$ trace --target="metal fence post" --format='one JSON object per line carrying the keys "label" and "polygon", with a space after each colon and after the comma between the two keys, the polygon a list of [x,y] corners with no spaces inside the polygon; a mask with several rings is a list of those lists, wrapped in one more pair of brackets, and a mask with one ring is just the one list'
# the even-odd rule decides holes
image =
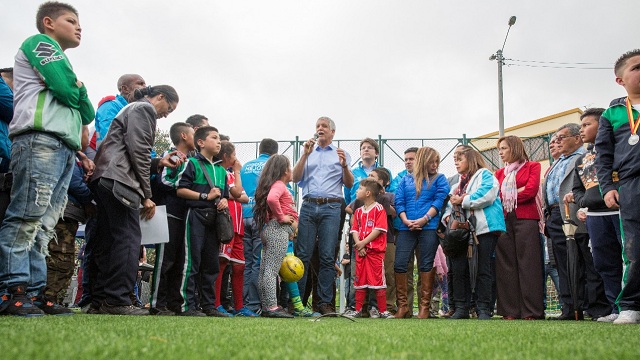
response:
{"label": "metal fence post", "polygon": [[379,133],[378,138],[379,151],[378,162],[380,167],[384,167],[384,140],[383,140],[381,135]]}

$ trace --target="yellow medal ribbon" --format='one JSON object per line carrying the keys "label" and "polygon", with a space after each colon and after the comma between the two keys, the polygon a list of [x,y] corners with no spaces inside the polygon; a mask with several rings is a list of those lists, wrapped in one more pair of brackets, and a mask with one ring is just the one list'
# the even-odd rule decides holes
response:
{"label": "yellow medal ribbon", "polygon": [[630,127],[631,133],[632,135],[636,135],[638,128],[640,124],[640,114],[638,117],[634,122],[632,111],[632,109],[633,109],[630,103],[629,97],[627,97],[626,100],[626,108],[627,110]]}

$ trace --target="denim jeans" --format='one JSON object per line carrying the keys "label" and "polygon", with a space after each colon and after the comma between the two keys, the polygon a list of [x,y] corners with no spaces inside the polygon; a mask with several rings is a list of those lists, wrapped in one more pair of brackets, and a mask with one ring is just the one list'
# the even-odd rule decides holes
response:
{"label": "denim jeans", "polygon": [[612,307],[612,312],[618,313],[618,309],[615,303],[617,298],[621,291],[622,285],[623,270],[622,251],[622,244],[619,215],[598,216],[588,216],[586,223],[590,237],[594,267],[602,279],[604,283],[605,294]]}
{"label": "denim jeans", "polygon": [[408,262],[413,259],[414,249],[418,248],[419,258],[418,267],[420,272],[428,272],[432,270],[435,257],[439,243],[435,230],[428,230],[414,231],[400,230],[396,239],[396,247],[394,271],[398,273],[406,273],[408,270]]}
{"label": "denim jeans", "polygon": [[[339,240],[339,235],[341,212],[341,203],[334,203],[316,204],[304,201],[300,209],[298,240],[296,246],[296,255],[300,258],[304,265],[305,269],[310,269],[310,261],[313,254],[315,242],[318,241],[319,268],[318,281],[318,305],[327,304],[331,305],[335,283],[336,271],[334,265],[336,258],[336,250]],[[298,283],[301,295],[303,294],[306,286],[308,271],[306,271]]]}
{"label": "denim jeans", "polygon": [[14,177],[10,203],[0,230],[0,294],[6,293],[8,288],[20,284],[27,284],[28,296],[36,296],[46,285],[46,258],[49,241],[55,236],[55,226],[66,204],[68,186],[72,175],[75,157],[74,151],[56,136],[42,132],[30,132],[13,138],[11,161],[10,167]]}
{"label": "denim jeans", "polygon": [[244,227],[245,231],[243,240],[245,261],[243,293],[243,302],[245,307],[255,312],[261,310],[260,296],[258,286],[262,246],[259,230],[252,218],[244,218]]}

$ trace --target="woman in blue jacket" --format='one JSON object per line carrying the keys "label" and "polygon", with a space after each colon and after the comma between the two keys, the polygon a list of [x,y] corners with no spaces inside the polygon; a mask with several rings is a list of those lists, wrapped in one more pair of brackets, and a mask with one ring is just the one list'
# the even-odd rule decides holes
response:
{"label": "woman in blue jacket", "polygon": [[[478,241],[477,250],[477,279],[475,290],[477,301],[478,319],[487,320],[491,318],[492,281],[491,258],[494,254],[498,236],[506,230],[502,206],[499,196],[499,186],[498,181],[491,171],[487,169],[480,153],[468,146],[459,146],[454,154],[455,165],[460,177],[459,182],[452,187],[450,203],[443,216],[446,222],[452,210],[452,205],[457,205],[462,207],[468,217],[472,212],[476,220],[474,224]],[[454,279],[453,285],[454,289],[453,298],[456,310],[450,319],[460,319],[469,318],[469,307],[472,291],[469,273],[469,264],[466,252],[459,254],[454,254],[449,257]]]}
{"label": "woman in blue jacket", "polygon": [[449,191],[449,186],[445,175],[437,173],[440,162],[440,154],[431,147],[423,147],[417,150],[413,173],[404,177],[396,190],[395,204],[397,213],[402,222],[396,242],[395,262],[394,266],[398,309],[394,318],[411,318],[412,310],[407,301],[408,265],[413,256],[414,250],[418,249],[421,293],[418,318],[425,319],[429,317],[429,310],[435,274],[433,264],[439,242],[436,233],[436,229],[439,219],[438,213]]}

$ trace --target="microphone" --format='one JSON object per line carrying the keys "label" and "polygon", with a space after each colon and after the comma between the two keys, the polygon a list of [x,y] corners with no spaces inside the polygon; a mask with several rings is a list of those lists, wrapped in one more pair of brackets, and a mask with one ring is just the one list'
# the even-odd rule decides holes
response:
{"label": "microphone", "polygon": [[319,134],[318,133],[314,133],[313,137],[315,141],[316,140],[319,138]]}

